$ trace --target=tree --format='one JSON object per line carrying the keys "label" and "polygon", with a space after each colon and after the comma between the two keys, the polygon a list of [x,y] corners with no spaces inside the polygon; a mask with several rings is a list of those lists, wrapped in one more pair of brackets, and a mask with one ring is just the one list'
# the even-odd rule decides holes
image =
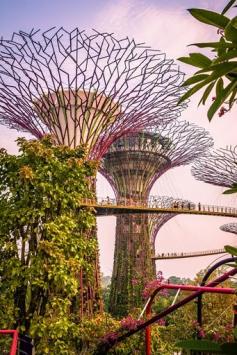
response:
{"label": "tree", "polygon": [[0,150],[0,305],[0,328],[18,328],[21,333],[29,335],[34,338],[37,354],[73,354],[78,345],[78,324],[83,318],[94,314],[99,305],[94,303],[95,298],[91,293],[94,282],[94,262],[97,252],[96,236],[91,233],[96,220],[91,212],[80,209],[80,198],[91,197],[90,186],[90,180],[94,177],[96,162],[89,162],[85,160],[86,153],[84,148],[80,147],[74,150],[64,146],[54,146],[48,136],[39,141],[28,141],[24,139],[17,139],[20,152],[18,156],[10,155],[4,150]]}
{"label": "tree", "polygon": [[[220,37],[218,41],[206,43],[198,43],[192,44],[200,48],[210,48],[215,54],[215,56],[207,56],[201,53],[190,53],[188,57],[182,57],[178,59],[182,62],[201,69],[185,81],[183,85],[190,87],[187,92],[183,95],[179,102],[180,103],[184,101],[201,89],[205,88],[199,103],[205,104],[207,99],[215,89],[215,95],[208,111],[208,119],[211,120],[216,112],[220,109],[219,116],[222,116],[226,111],[230,110],[237,99],[237,16],[229,18],[224,15],[236,2],[236,0],[230,0],[221,14],[203,9],[189,9],[190,14],[199,21],[208,25],[215,26]],[[228,106],[222,106],[225,102]]]}

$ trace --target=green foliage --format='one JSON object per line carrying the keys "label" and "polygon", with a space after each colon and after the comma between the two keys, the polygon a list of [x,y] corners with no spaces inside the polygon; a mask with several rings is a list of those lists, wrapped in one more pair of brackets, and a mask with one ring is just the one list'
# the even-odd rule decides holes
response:
{"label": "green foliage", "polygon": [[78,323],[83,316],[93,315],[98,308],[98,292],[95,274],[98,245],[94,231],[95,218],[91,212],[80,209],[80,198],[92,197],[91,185],[95,175],[96,163],[85,161],[85,151],[83,147],[73,150],[65,146],[57,147],[53,146],[49,137],[45,137],[42,141],[27,141],[23,139],[18,139],[20,154],[16,156],[8,155],[5,150],[1,150],[0,155],[0,296],[0,328],[18,328],[20,332],[27,333],[34,338],[38,354],[74,354],[78,341]]}
{"label": "green foliage", "polygon": [[[237,98],[237,16],[231,19],[223,15],[234,5],[235,1],[230,1],[226,6],[221,14],[211,11],[203,9],[189,9],[190,14],[199,21],[201,22],[218,28],[218,33],[220,34],[220,38],[218,42],[200,43],[192,44],[200,48],[210,48],[215,54],[215,56],[210,58],[200,53],[190,53],[188,57],[182,57],[178,59],[182,62],[202,69],[198,71],[184,82],[183,86],[193,86],[180,98],[180,103],[187,99],[200,90],[205,88],[201,98],[200,103],[205,104],[207,99],[215,87],[216,95],[208,111],[208,119],[211,120],[217,111],[220,109],[219,116],[221,116],[227,111],[231,109]],[[223,104],[227,104],[229,108],[224,108]]]}
{"label": "green foliage", "polygon": [[196,351],[203,353],[214,354],[218,354],[227,355],[236,354],[237,343],[229,343],[217,344],[219,343],[203,340],[185,340],[187,341],[183,341],[177,342],[177,346],[183,348],[181,349]]}

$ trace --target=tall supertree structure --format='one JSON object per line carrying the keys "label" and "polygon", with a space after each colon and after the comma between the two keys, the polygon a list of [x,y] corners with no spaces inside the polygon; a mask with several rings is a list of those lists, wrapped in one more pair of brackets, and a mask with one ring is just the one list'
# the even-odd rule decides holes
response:
{"label": "tall supertree structure", "polygon": [[208,154],[195,161],[195,162],[192,168],[192,173],[194,177],[198,180],[215,185],[223,187],[232,187],[237,181],[237,146],[231,147],[217,149],[212,151]]}
{"label": "tall supertree structure", "polygon": [[[172,123],[158,126],[156,133],[144,132],[127,135],[114,142],[104,157],[102,162],[101,171],[111,184],[114,190],[118,203],[123,203],[124,199],[129,200],[133,203],[140,201],[147,203],[150,191],[155,181],[168,169],[190,163],[195,158],[203,154],[207,148],[212,145],[212,141],[205,130],[187,122],[172,121]],[[111,287],[110,310],[113,314],[124,315],[132,308],[141,305],[141,292],[145,283],[155,276],[151,258],[152,252],[149,229],[149,217],[145,214],[131,214],[127,215],[119,215],[117,219],[114,263]]]}
{"label": "tall supertree structure", "polygon": [[[183,92],[182,83],[183,75],[174,65],[172,60],[167,60],[164,54],[150,49],[127,38],[118,40],[110,34],[93,31],[88,34],[76,28],[70,32],[62,28],[57,29],[53,28],[45,32],[37,31],[14,33],[10,40],[0,39],[0,123],[16,130],[28,132],[37,138],[42,138],[47,132],[52,135],[56,144],[62,144],[73,148],[81,144],[87,145],[87,159],[100,159],[114,140],[126,133],[133,132],[164,122],[174,120],[183,108],[176,105]],[[95,281],[91,284],[83,283],[83,287],[91,289],[88,293],[93,301],[96,293],[98,276],[97,256],[95,256]]]}
{"label": "tall supertree structure", "polygon": [[237,234],[237,223],[227,223],[229,224],[225,224],[220,227],[221,230],[227,232],[234,233],[232,234]]}

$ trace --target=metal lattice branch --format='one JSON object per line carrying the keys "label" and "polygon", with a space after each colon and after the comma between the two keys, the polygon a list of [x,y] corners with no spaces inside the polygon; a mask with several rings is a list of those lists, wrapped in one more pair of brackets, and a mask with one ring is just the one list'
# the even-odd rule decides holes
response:
{"label": "metal lattice branch", "polygon": [[237,223],[228,223],[230,224],[225,224],[220,227],[221,230],[223,231],[232,233],[237,234]]}
{"label": "metal lattice branch", "polygon": [[177,106],[177,102],[184,92],[182,87],[183,75],[174,64],[172,60],[166,59],[165,55],[127,38],[117,40],[112,34],[93,31],[89,34],[76,28],[71,32],[61,29],[51,29],[45,32],[35,31],[14,33],[11,40],[0,40],[0,123],[17,130],[29,132],[38,138],[49,132],[54,135],[57,143],[74,147],[82,143],[88,146],[89,155],[94,158],[99,158],[104,154],[111,143],[122,134],[140,130],[146,127],[152,127],[162,122],[167,122],[176,118],[185,106]]}
{"label": "metal lattice branch", "polygon": [[[178,208],[187,208],[192,209],[195,205],[188,200],[180,199],[166,196],[154,197],[151,196],[149,200],[153,202],[149,204],[153,207],[159,206],[171,208],[173,207]],[[172,218],[176,216],[178,214],[167,213],[163,213],[165,214],[150,214],[149,217],[149,224],[151,245],[154,247],[155,245],[156,237],[158,233],[162,226]]]}
{"label": "metal lattice branch", "polygon": [[205,129],[185,121],[180,122],[176,120],[168,124],[158,126],[156,133],[150,133],[146,132],[138,133],[133,133],[123,137],[113,143],[104,157],[100,169],[101,173],[106,177],[113,187],[116,197],[127,196],[135,198],[147,198],[151,188],[155,181],[164,173],[171,168],[188,164],[204,154],[214,144],[208,133]]}
{"label": "metal lattice branch", "polygon": [[233,147],[221,148],[213,151],[197,160],[194,164],[192,171],[193,176],[198,180],[215,185],[223,187],[232,187],[234,183],[237,183],[237,146]]}

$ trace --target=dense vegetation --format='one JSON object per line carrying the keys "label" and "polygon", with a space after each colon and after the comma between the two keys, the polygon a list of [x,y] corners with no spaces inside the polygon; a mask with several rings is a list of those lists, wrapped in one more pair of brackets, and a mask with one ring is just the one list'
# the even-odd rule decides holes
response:
{"label": "dense vegetation", "polygon": [[0,296],[0,329],[18,328],[21,333],[29,334],[34,340],[38,354],[52,354],[71,353],[80,346],[78,330],[78,324],[84,318],[93,316],[100,307],[98,281],[94,278],[98,246],[94,232],[95,218],[91,212],[80,209],[80,199],[84,197],[91,197],[91,182],[94,178],[97,163],[85,161],[85,151],[83,147],[73,150],[64,146],[58,147],[53,146],[48,136],[41,141],[27,141],[23,139],[17,139],[20,152],[18,156],[10,155],[4,150],[0,150]]}

